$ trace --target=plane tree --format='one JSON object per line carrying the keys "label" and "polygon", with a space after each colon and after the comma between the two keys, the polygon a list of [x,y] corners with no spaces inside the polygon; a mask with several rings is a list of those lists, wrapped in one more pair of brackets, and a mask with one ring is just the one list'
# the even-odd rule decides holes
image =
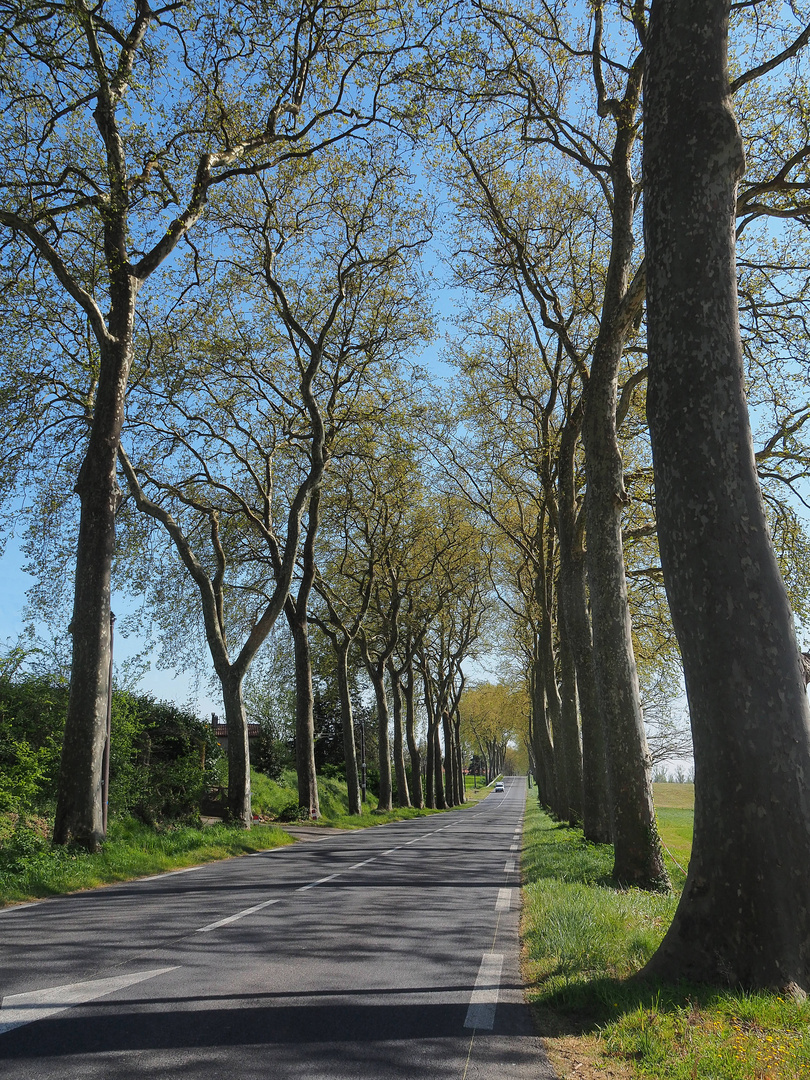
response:
{"label": "plane tree", "polygon": [[[391,766],[390,713],[386,683],[388,663],[398,640],[405,584],[416,560],[410,557],[410,547],[416,544],[415,522],[420,511],[418,466],[407,433],[414,387],[395,377],[387,388],[376,388],[381,411],[358,425],[335,462],[335,472],[325,505],[325,526],[320,539],[315,587],[321,601],[312,618],[331,643],[336,655],[347,771],[359,813],[351,702],[348,692],[348,658],[353,647],[360,654],[375,694],[380,782],[379,809],[390,809],[393,787]],[[398,797],[402,805],[410,805],[402,751],[402,731],[395,732],[395,763]]]}
{"label": "plane tree", "polygon": [[[319,537],[317,567],[313,585],[318,598],[310,614],[310,619],[328,640],[334,652],[342,723],[350,813],[361,813],[361,794],[357,766],[352,704],[349,680],[351,650],[360,651],[359,639],[373,600],[378,576],[383,573],[390,546],[395,542],[392,524],[392,506],[402,475],[395,476],[392,485],[386,471],[388,456],[386,434],[402,430],[407,425],[401,403],[410,396],[405,386],[395,379],[383,397],[385,404],[377,422],[360,423],[354,432],[354,437],[333,463],[330,488],[324,506],[324,525]],[[380,386],[375,391],[379,401]]]}
{"label": "plane tree", "polygon": [[447,523],[462,522],[460,535],[458,525],[452,530],[459,536],[451,547],[445,548],[446,559],[439,558],[432,584],[437,593],[436,613],[415,653],[415,663],[422,680],[427,722],[426,745],[426,804],[430,807],[454,806],[465,801],[458,704],[466,681],[464,664],[477,656],[482,645],[491,598],[485,556],[486,534],[479,524],[464,525],[463,504],[451,495],[447,505]]}
{"label": "plane tree", "polygon": [[[650,378],[648,405],[655,470],[660,546],[668,597],[682,653],[695,749],[695,838],[687,879],[672,926],[644,971],[651,976],[774,988],[803,997],[810,988],[810,914],[807,903],[810,856],[810,718],[789,602],[772,546],[760,487],[745,395],[735,256],[739,186],[745,167],[744,148],[730,93],[740,78],[728,78],[729,3],[721,0],[698,4],[683,0],[654,0],[650,25],[645,132],[645,235],[648,255]],[[781,61],[777,44],[766,40],[758,70],[771,72]],[[808,190],[805,167],[798,169],[798,193]]]}
{"label": "plane tree", "polygon": [[525,687],[500,681],[496,684],[486,682],[476,683],[465,689],[461,697],[459,707],[462,719],[462,731],[486,763],[486,778],[489,783],[504,770],[507,749],[511,742],[516,742],[527,737],[528,715],[528,698]]}
{"label": "plane tree", "polygon": [[[72,629],[74,657],[54,837],[96,848],[101,838],[100,776],[109,665],[109,601],[115,515],[120,499],[116,473],[126,387],[134,357],[136,329],[148,297],[160,303],[163,293],[158,276],[194,231],[202,237],[202,219],[216,192],[250,174],[271,173],[284,161],[315,156],[321,148],[366,129],[381,107],[381,92],[396,79],[396,58],[419,44],[398,5],[307,3],[293,10],[274,4],[239,2],[237,17],[223,18],[220,7],[206,2],[125,5],[105,0],[101,4],[48,3],[0,5],[3,46],[0,200],[4,277],[16,285],[6,296],[60,295],[69,340],[79,319],[90,364],[75,484],[80,501]],[[70,352],[56,322],[44,334],[51,357]],[[47,411],[47,388],[28,418],[42,419]],[[35,321],[44,313],[29,304]]]}
{"label": "plane tree", "polygon": [[[557,333],[582,382],[571,399],[567,423],[578,425],[565,451],[569,462],[580,438],[584,441],[587,496],[579,513],[566,478],[566,554],[574,541],[576,575],[561,574],[563,597],[583,596],[581,566],[587,561],[593,627],[591,651],[587,632],[574,633],[582,657],[593,651],[612,771],[617,877],[657,886],[666,880],[654,834],[637,665],[632,645],[640,636],[630,619],[634,575],[654,607],[660,604],[660,575],[654,541],[654,521],[630,522],[636,500],[651,505],[648,459],[640,468],[628,460],[619,424],[628,404],[619,384],[641,404],[646,364],[640,326],[645,289],[645,267],[638,242],[640,149],[636,137],[641,117],[646,11],[644,5],[599,4],[585,21],[573,6],[540,7],[529,12],[504,4],[479,7],[480,55],[470,43],[459,53],[456,82],[446,68],[433,72],[432,88],[442,102],[440,118],[467,173],[456,199],[466,219],[488,217],[492,242],[461,232],[477,289],[485,278],[513,291],[516,307],[531,302],[536,325]],[[738,40],[734,93],[746,99],[747,139],[755,154],[755,170],[738,192],[739,229],[750,236],[750,266],[762,265],[767,285],[749,307],[767,331],[793,306],[795,322],[803,320],[803,280],[777,274],[778,259],[757,247],[754,225],[759,220],[803,219],[807,143],[800,82],[786,82],[774,93],[757,81],[774,67],[746,54],[745,42],[766,39],[778,26],[758,10]],[[583,230],[592,226],[591,252],[572,262],[572,283],[589,272],[586,334],[573,349],[571,293],[548,288],[547,268],[577,230],[567,230],[555,193],[567,188],[576,193]],[[763,457],[785,450],[804,425],[805,406],[786,393],[787,379],[774,399],[776,424],[763,435]],[[779,27],[782,63],[797,57],[810,32],[788,12]],[[787,558],[803,549],[789,502],[774,500]],[[780,470],[784,480],[803,476],[805,464],[788,453]],[[778,346],[770,334],[758,335],[752,318],[752,338],[772,347],[758,350],[767,366]],[[627,540],[637,545],[638,566],[627,567]],[[522,194],[526,187],[539,193],[534,216]],[[558,237],[551,251],[536,244],[537,235]],[[590,523],[586,545],[582,546],[582,517]],[[792,265],[798,270],[807,260],[793,254]],[[775,129],[770,119],[776,114],[784,121]],[[576,626],[588,632],[588,621],[578,620]]]}
{"label": "plane tree", "polygon": [[[207,643],[222,690],[229,733],[229,806],[233,819],[250,823],[247,735],[241,687],[248,667],[282,611],[287,610],[295,647],[299,798],[315,817],[318,813],[313,754],[313,696],[305,613],[314,575],[321,486],[342,434],[361,414],[367,418],[381,405],[367,396],[371,383],[428,329],[417,269],[420,241],[410,206],[406,223],[397,195],[402,169],[378,147],[374,166],[363,157],[323,154],[304,176],[283,174],[276,192],[263,179],[254,190],[255,202],[217,211],[229,217],[232,237],[243,231],[244,248],[234,244],[220,278],[213,274],[210,303],[216,305],[200,339],[192,338],[179,312],[181,333],[145,338],[142,366],[129,398],[127,447],[119,456],[135,506],[167,532],[198,594]],[[164,629],[174,616],[165,609],[161,617]]]}
{"label": "plane tree", "polygon": [[[460,554],[454,543],[455,535],[445,532],[441,515],[442,495],[428,490],[421,457],[410,437],[383,451],[384,457],[375,467],[384,479],[385,497],[377,553],[372,552],[374,577],[368,614],[358,636],[358,644],[375,693],[377,711],[380,766],[380,808],[391,808],[391,755],[393,760],[399,806],[412,806],[404,755],[406,740],[413,746],[413,730],[404,731],[396,651],[405,634],[411,659],[430,626],[434,625],[441,605],[441,587],[436,585],[442,558],[452,547],[455,558]],[[393,720],[393,746],[389,742],[389,729]],[[389,705],[389,686],[393,696],[393,715]],[[413,784],[421,782],[415,774]]]}

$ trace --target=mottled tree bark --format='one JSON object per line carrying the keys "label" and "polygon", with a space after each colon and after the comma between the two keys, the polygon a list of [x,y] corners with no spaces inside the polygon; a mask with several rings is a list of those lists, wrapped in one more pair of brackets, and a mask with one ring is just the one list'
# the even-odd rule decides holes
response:
{"label": "mottled tree bark", "polygon": [[397,802],[400,807],[411,807],[411,802],[408,788],[404,754],[403,719],[403,695],[398,673],[392,660],[388,660],[388,672],[391,686],[393,709],[393,748],[394,772],[397,788]]}
{"label": "mottled tree bark", "polygon": [[561,693],[560,724],[564,739],[565,749],[566,792],[567,798],[566,817],[571,825],[579,824],[582,819],[582,760],[578,719],[575,665],[564,627],[559,627],[559,660]]}
{"label": "mottled tree bark", "polygon": [[335,643],[338,684],[341,707],[341,721],[348,796],[348,813],[354,815],[362,813],[361,796],[354,727],[353,714],[348,673],[348,655],[351,645],[351,638],[345,637],[339,642]]}
{"label": "mottled tree bark", "polygon": [[415,732],[414,681],[414,672],[412,662],[407,668],[405,681],[403,685],[403,692],[405,703],[405,728],[411,766],[411,801],[413,806],[420,809],[424,808],[425,802],[423,791],[421,770],[422,766],[421,755]]}
{"label": "mottled tree bark", "polygon": [[252,822],[248,727],[246,722],[242,689],[242,679],[238,673],[231,671],[226,678],[220,680],[223,695],[225,718],[228,734],[228,744],[227,748],[229,781],[228,790],[228,816],[231,821],[245,826]]}
{"label": "mottled tree bark", "polygon": [[600,324],[585,395],[583,431],[587,487],[587,555],[596,678],[605,737],[613,813],[614,875],[619,882],[644,888],[665,889],[669,887],[652,801],[651,765],[641,711],[639,686],[632,641],[622,543],[622,509],[627,500],[623,477],[623,464],[616,434],[617,383],[625,341],[643,300],[643,272],[630,281],[633,259],[636,192],[631,166],[643,62],[640,55],[633,64],[623,100],[602,103],[603,112],[612,111],[616,128],[610,170],[613,195],[610,254]]}
{"label": "mottled tree bark", "polygon": [[810,988],[810,721],[790,609],[770,542],[756,470],[743,381],[735,260],[735,189],[743,168],[743,150],[728,92],[727,51],[729,0],[654,0],[650,29],[645,131],[645,229],[649,266],[648,320],[649,362],[648,412],[653,446],[659,540],[666,588],[682,655],[694,739],[696,792],[694,844],[685,888],[669,932],[644,972],[658,977],[738,984],[749,987]]}
{"label": "mottled tree bark", "polygon": [[95,851],[104,837],[101,790],[110,661],[110,581],[115,542],[115,515],[121,496],[117,478],[117,456],[124,416],[124,396],[131,362],[133,323],[137,284],[132,278],[128,289],[119,282],[109,318],[114,340],[101,340],[99,382],[90,436],[76,485],[81,505],[76,561],[73,612],[71,625],[72,641],[71,681],[59,776],[53,842],[63,844],[72,841]]}
{"label": "mottled tree bark", "polygon": [[582,511],[577,512],[575,477],[575,452],[583,415],[580,404],[565,426],[560,441],[558,519],[560,538],[559,550],[560,568],[558,594],[561,621],[574,659],[582,737],[582,819],[584,836],[592,842],[609,843],[612,837],[607,767],[603,724],[599,706],[594,669],[591,629],[587,599],[585,553],[583,539]]}

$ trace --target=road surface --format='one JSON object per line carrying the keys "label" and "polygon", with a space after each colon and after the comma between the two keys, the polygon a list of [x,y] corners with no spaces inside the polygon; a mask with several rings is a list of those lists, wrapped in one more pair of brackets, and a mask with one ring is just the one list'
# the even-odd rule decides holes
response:
{"label": "road surface", "polygon": [[554,1077],[523,1001],[518,964],[519,855],[526,781],[508,777],[504,794],[492,793],[475,807],[356,832],[326,833],[324,839],[0,912],[0,1074],[7,1080],[128,1080],[138,1078],[273,1080],[550,1080]]}

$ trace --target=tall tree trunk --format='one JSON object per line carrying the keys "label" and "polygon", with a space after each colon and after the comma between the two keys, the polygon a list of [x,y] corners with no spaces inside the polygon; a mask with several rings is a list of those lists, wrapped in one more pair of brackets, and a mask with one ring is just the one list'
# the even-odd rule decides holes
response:
{"label": "tall tree trunk", "polygon": [[288,596],[284,608],[293,638],[295,670],[296,708],[296,764],[299,808],[308,810],[310,818],[320,818],[319,799],[314,750],[314,698],[308,628],[308,603],[316,573],[314,543],[320,523],[320,485],[314,487],[309,497],[306,532],[303,546],[301,573],[296,597]]}
{"label": "tall tree trunk", "polygon": [[453,744],[452,727],[449,712],[446,707],[441,713],[442,731],[444,746],[444,788],[446,805],[450,807],[456,805],[455,790],[455,756],[453,750]]}
{"label": "tall tree trunk", "polygon": [[552,807],[559,820],[565,820],[568,815],[569,798],[568,793],[568,760],[570,752],[566,740],[567,733],[562,723],[561,704],[557,683],[553,651],[551,621],[546,612],[541,620],[541,639],[539,643],[542,651],[541,665],[546,714],[553,741],[552,750],[555,782]]}
{"label": "tall tree trunk", "polygon": [[561,625],[559,632],[560,639],[559,654],[560,658],[561,696],[560,723],[564,738],[567,804],[566,817],[572,826],[582,821],[582,762],[577,710],[576,673],[572,654],[564,627]]}
{"label": "tall tree trunk", "polygon": [[341,721],[348,796],[348,810],[350,815],[359,815],[362,811],[360,786],[354,730],[353,711],[351,699],[348,672],[348,655],[351,645],[350,638],[343,638],[336,646],[337,677],[341,708]]}
{"label": "tall tree trunk", "polygon": [[389,812],[392,808],[392,784],[391,757],[389,736],[390,716],[385,683],[385,661],[381,663],[365,663],[374,688],[377,716],[379,783],[379,796],[377,810]]}
{"label": "tall tree trunk", "polygon": [[622,507],[628,502],[623,479],[623,465],[616,432],[617,382],[626,336],[643,300],[643,275],[629,283],[634,244],[633,223],[637,194],[630,166],[641,75],[641,66],[633,71],[635,86],[616,107],[616,134],[611,165],[613,195],[611,248],[601,319],[586,392],[583,431],[587,486],[587,553],[596,677],[605,734],[613,811],[614,877],[621,883],[649,889],[669,888],[652,800],[651,765],[641,711],[639,687],[632,642],[622,544]]}
{"label": "tall tree trunk", "polygon": [[389,680],[391,684],[393,709],[393,746],[394,770],[397,787],[397,802],[400,807],[410,807],[411,803],[408,788],[404,754],[402,691],[398,673],[392,660],[388,661]]}
{"label": "tall tree trunk", "polygon": [[405,728],[411,766],[411,801],[413,806],[420,809],[424,808],[425,802],[423,793],[421,772],[422,764],[420,751],[415,732],[414,679],[413,664],[407,667],[407,676],[403,686],[403,690],[405,702]]}
{"label": "tall tree trunk", "polygon": [[538,799],[548,810],[553,810],[557,804],[556,772],[554,750],[551,740],[546,713],[542,662],[535,658],[531,683],[532,698],[531,705],[531,726],[533,748],[538,767],[537,773]]}
{"label": "tall tree trunk", "polygon": [[220,681],[223,695],[225,718],[228,735],[228,819],[249,829],[252,823],[248,727],[244,707],[241,676],[232,669]]}
{"label": "tall tree trunk", "polygon": [[462,754],[460,729],[461,725],[461,718],[456,708],[452,722],[455,768],[456,790],[456,801],[458,805],[464,804],[466,800],[464,770],[464,764]]}
{"label": "tall tree trunk", "polygon": [[603,721],[600,711],[594,671],[593,647],[587,597],[585,553],[582,532],[583,523],[577,513],[575,475],[575,453],[583,416],[581,403],[574,411],[564,427],[560,441],[558,519],[560,537],[559,552],[560,568],[558,594],[561,622],[574,659],[582,737],[582,821],[585,838],[596,843],[610,843],[612,839],[611,812]]}
{"label": "tall tree trunk", "polygon": [[59,776],[53,840],[60,845],[73,841],[93,852],[104,838],[101,787],[110,661],[110,580],[115,541],[115,515],[121,496],[117,480],[117,456],[123,422],[125,389],[130,367],[135,288],[131,282],[129,290],[118,287],[118,303],[114,298],[109,329],[119,335],[115,344],[101,342],[99,382],[89,441],[76,484],[81,506],[74,589],[71,680]]}
{"label": "tall tree trunk", "polygon": [[443,770],[442,765],[442,750],[439,737],[439,730],[440,724],[438,715],[435,717],[432,736],[433,740],[434,794],[435,808],[445,810],[448,805],[445,798]]}
{"label": "tall tree trunk", "polygon": [[284,608],[293,637],[295,676],[295,718],[296,764],[299,808],[307,810],[311,818],[318,818],[320,813],[314,750],[314,698],[306,605],[299,611],[300,599],[298,604],[289,599]]}
{"label": "tall tree trunk", "polygon": [[425,775],[425,804],[428,809],[436,809],[435,790],[435,766],[434,762],[435,744],[434,732],[435,728],[435,719],[428,717],[426,736]]}
{"label": "tall tree trunk", "polygon": [[666,588],[682,655],[694,740],[696,787],[694,842],[686,884],[673,923],[645,972],[657,977],[739,984],[747,987],[810,988],[810,720],[790,610],[770,541],[757,475],[743,382],[735,257],[736,186],[745,161],[730,98],[727,66],[728,0],[654,0],[650,30],[645,151],[645,224],[650,273],[648,306],[650,371],[648,410],[653,447],[659,539]]}
{"label": "tall tree trunk", "polygon": [[431,809],[436,809],[436,774],[435,759],[436,747],[435,730],[437,721],[429,679],[426,669],[422,669],[424,702],[427,716],[426,747],[425,796],[426,806]]}

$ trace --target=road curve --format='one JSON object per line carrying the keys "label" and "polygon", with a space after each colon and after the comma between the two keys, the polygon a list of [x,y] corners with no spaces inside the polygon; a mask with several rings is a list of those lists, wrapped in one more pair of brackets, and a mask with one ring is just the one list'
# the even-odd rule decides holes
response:
{"label": "road curve", "polygon": [[518,963],[519,850],[525,799],[525,780],[507,777],[504,795],[493,792],[475,807],[351,833],[326,834],[324,839],[0,912],[0,1060],[5,1080],[133,1080],[137,1077],[260,1080],[552,1080],[553,1075],[524,1003]]}

